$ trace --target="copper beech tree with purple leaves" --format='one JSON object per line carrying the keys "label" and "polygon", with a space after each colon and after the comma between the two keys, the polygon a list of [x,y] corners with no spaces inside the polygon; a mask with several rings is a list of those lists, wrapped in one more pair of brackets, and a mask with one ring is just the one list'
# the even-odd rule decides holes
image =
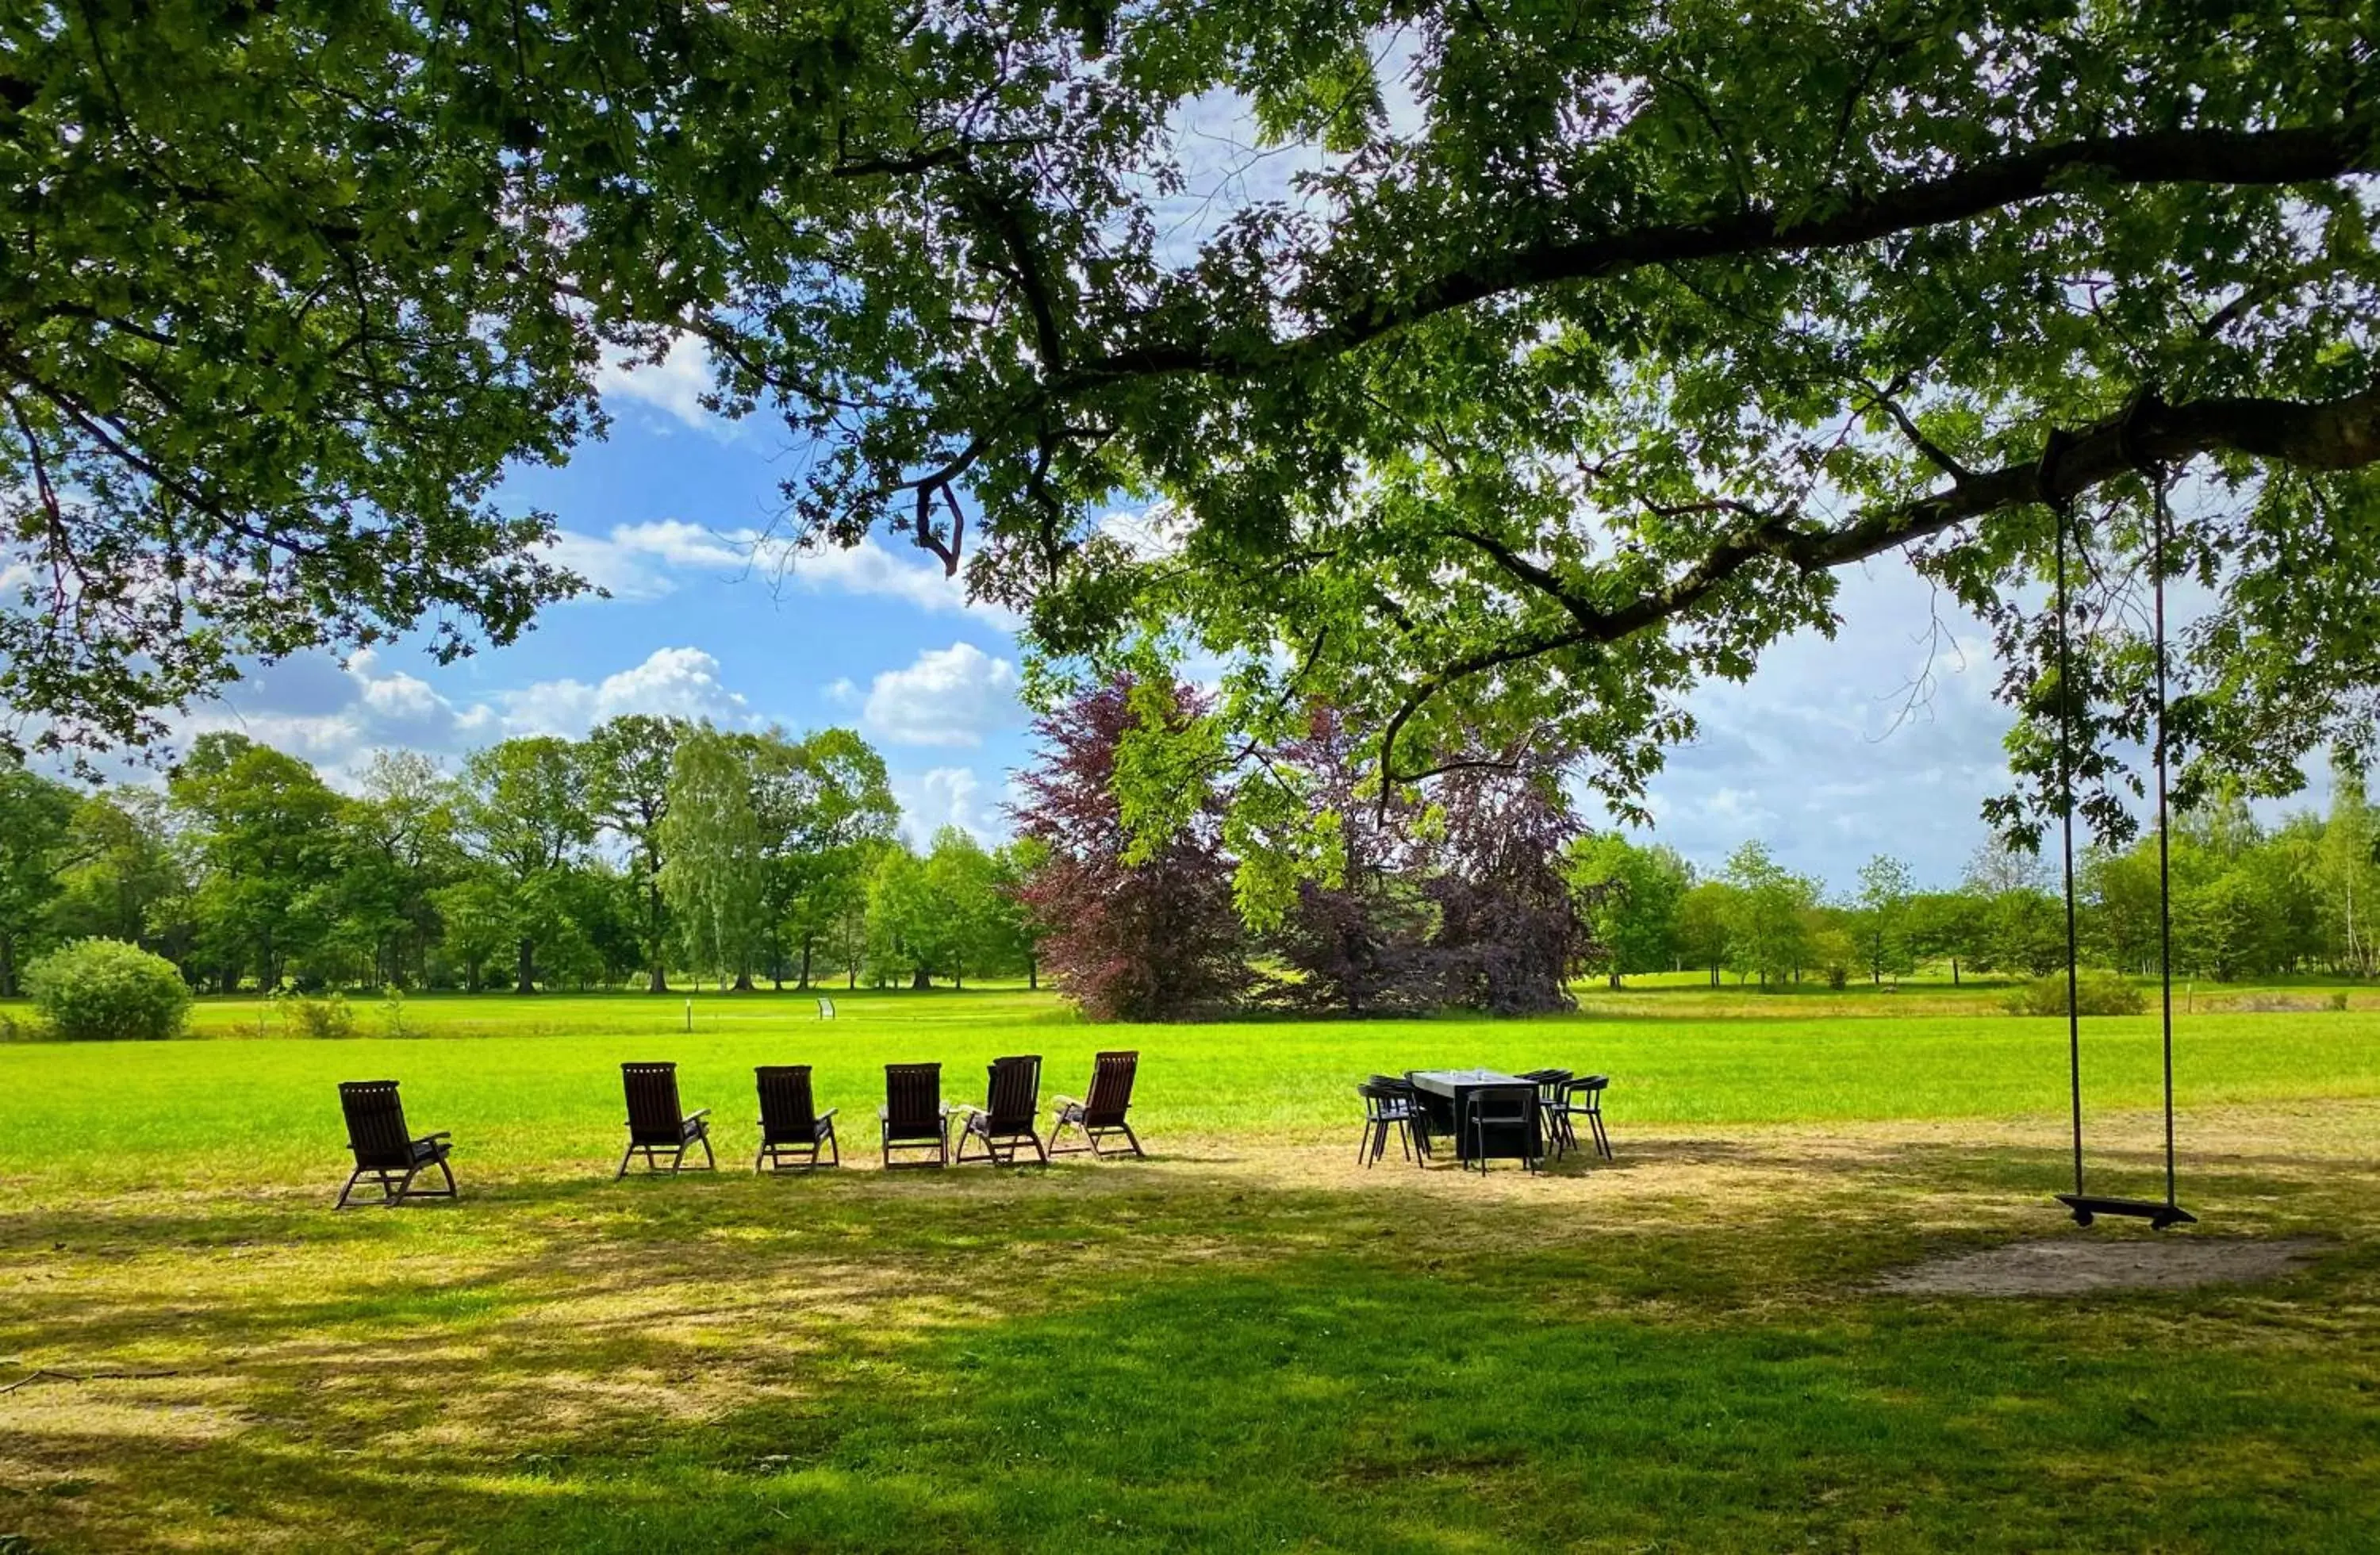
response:
{"label": "copper beech tree with purple leaves", "polygon": [[[1581,897],[1561,869],[1565,847],[1581,831],[1563,784],[1563,751],[1530,744],[1475,755],[1424,784],[1381,790],[1360,734],[1334,709],[1309,708],[1305,732],[1241,783],[1273,783],[1334,842],[1275,911],[1226,844],[1232,796],[1216,775],[1228,766],[1206,698],[1175,683],[1120,676],[1079,691],[1037,725],[1044,752],[1019,778],[1026,798],[1014,808],[1019,832],[1049,854],[1015,893],[1045,933],[1041,951],[1059,985],[1093,1018],[1147,1020],[1216,1014],[1246,999],[1288,1009],[1357,1016],[1463,1009],[1513,1015],[1570,1008],[1566,981],[1592,944]],[[1279,969],[1268,978],[1249,968],[1248,953],[1258,951]],[[1206,755],[1176,766],[1167,760],[1184,749]]]}
{"label": "copper beech tree with purple leaves", "polygon": [[1232,898],[1233,868],[1221,842],[1222,806],[1209,794],[1160,841],[1136,849],[1135,830],[1126,824],[1115,781],[1119,747],[1141,717],[1135,705],[1166,704],[1168,720],[1187,726],[1205,713],[1203,699],[1185,686],[1135,697],[1134,682],[1122,676],[1073,697],[1034,725],[1043,753],[1017,777],[1025,797],[1012,809],[1019,834],[1048,849],[1048,856],[1016,892],[1021,904],[1044,932],[1039,946],[1041,966],[1083,1011],[1095,1019],[1164,1020],[1213,1013],[1232,1003],[1248,985],[1243,928]]}

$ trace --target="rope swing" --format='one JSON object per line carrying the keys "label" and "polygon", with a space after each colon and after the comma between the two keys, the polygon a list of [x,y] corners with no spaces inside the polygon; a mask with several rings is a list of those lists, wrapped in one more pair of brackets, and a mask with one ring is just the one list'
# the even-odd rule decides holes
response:
{"label": "rope swing", "polygon": [[2079,1008],[2079,960],[2073,832],[2074,684],[2071,677],[2068,553],[2074,504],[2055,488],[2055,469],[2065,441],[2055,432],[2044,453],[2039,477],[2041,494],[2056,517],[2055,594],[2058,711],[2058,769],[2061,826],[2071,1110],[2073,1191],[2057,1196],[2079,1226],[2089,1227],[2102,1214],[2147,1220],[2155,1230],[2197,1221],[2177,1200],[2174,1091],[2170,873],[2167,731],[2168,672],[2165,600],[2165,555],[2168,521],[2167,470],[2140,457],[2131,443],[2134,416],[2143,398],[2124,418],[2119,431],[2127,456],[2148,481],[2154,497],[2151,555],[2155,678],[2154,736],[2158,855],[2165,1174],[2163,1201],[2095,1196],[2086,1191]]}

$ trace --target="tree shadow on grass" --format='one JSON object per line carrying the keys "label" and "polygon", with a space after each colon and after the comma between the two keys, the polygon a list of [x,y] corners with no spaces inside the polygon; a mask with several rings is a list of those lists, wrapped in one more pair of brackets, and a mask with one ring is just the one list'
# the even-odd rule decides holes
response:
{"label": "tree shadow on grass", "polygon": [[[1845,1152],[1696,1137],[1646,1144],[1642,1165],[1571,1179],[1386,1177],[1287,1150],[1210,1167],[638,1184],[526,1180],[454,1211],[335,1216],[240,1202],[191,1219],[155,1209],[0,1217],[0,1354],[104,1367],[157,1355],[216,1361],[180,1379],[32,1388],[0,1401],[0,1528],[94,1546],[314,1544],[515,1549],[1488,1549],[1526,1544],[1767,1549],[1804,1540],[1862,1548],[2337,1545],[2380,1455],[2369,1408],[2374,1334],[2332,1309],[2375,1288],[2369,1197],[2246,1168],[2204,1184],[2220,1198],[2277,1193],[2357,1228],[2339,1255],[2273,1289],[1995,1304],[1873,1294],[1877,1272],[2010,1231],[1997,1206],[2056,1175],[2056,1149],[1925,1145]],[[51,1232],[126,1262],[39,1281]],[[2191,1464],[2180,1488],[2161,1473],[2160,1440]]]}

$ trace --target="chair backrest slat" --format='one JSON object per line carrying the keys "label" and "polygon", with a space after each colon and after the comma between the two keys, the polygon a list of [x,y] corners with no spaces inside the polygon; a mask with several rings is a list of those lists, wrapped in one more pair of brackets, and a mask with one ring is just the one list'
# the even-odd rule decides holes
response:
{"label": "chair backrest slat", "polygon": [[1110,1051],[1096,1054],[1093,1080],[1084,1107],[1085,1122],[1090,1127],[1114,1127],[1123,1123],[1130,1105],[1136,1073],[1137,1051]]}
{"label": "chair backrest slat", "polygon": [[342,1107],[349,1135],[351,1149],[359,1167],[407,1164],[411,1138],[406,1125],[396,1080],[341,1083],[339,1087]]}
{"label": "chair backrest slat", "polygon": [[1483,1124],[1524,1124],[1531,1118],[1537,1101],[1537,1092],[1534,1086],[1497,1085],[1478,1087],[1470,1093],[1471,1114]]}
{"label": "chair backrest slat", "polygon": [[624,1063],[622,1068],[632,1139],[640,1141],[650,1138],[677,1144],[683,1124],[674,1062]]}
{"label": "chair backrest slat", "polygon": [[892,1063],[885,1065],[886,1086],[885,1128],[890,1136],[939,1136],[941,1113],[940,1063]]}
{"label": "chair backrest slat", "polygon": [[808,1144],[817,1131],[809,1065],[757,1066],[756,1073],[764,1143],[797,1142]]}
{"label": "chair backrest slat", "polygon": [[1033,1129],[1038,1111],[1038,1089],[1041,1060],[1038,1055],[999,1057],[989,1066],[986,1112],[994,1132],[1029,1132]]}

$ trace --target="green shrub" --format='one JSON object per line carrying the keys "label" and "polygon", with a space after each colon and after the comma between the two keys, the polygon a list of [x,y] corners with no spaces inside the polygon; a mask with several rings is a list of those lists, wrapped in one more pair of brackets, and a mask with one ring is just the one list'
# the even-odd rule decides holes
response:
{"label": "green shrub", "polygon": [[2350,1007],[2350,996],[2347,990],[2341,990],[2329,994],[2328,1008],[2335,1012],[2346,1012]]}
{"label": "green shrub", "polygon": [[0,1011],[0,1043],[38,1040],[43,1034],[37,1021],[30,1018],[21,1018],[9,1011]]}
{"label": "green shrub", "polygon": [[344,994],[335,991],[323,998],[298,998],[290,1002],[289,1012],[300,1035],[313,1039],[344,1039],[353,1036],[355,1029],[355,1017]]}
{"label": "green shrub", "polygon": [[180,1034],[192,999],[188,985],[172,963],[124,942],[95,938],[74,942],[30,964],[25,974],[26,989],[55,1036],[66,1040],[165,1039]]}
{"label": "green shrub", "polygon": [[[2080,1014],[2086,1016],[2140,1014],[2147,1007],[2144,992],[2131,980],[2114,972],[2097,969],[2081,970],[2077,980],[2076,1002]],[[2046,1016],[2064,1016],[2067,1013],[2067,978],[2062,972],[2040,978],[2016,990],[2009,999],[2009,1007],[2013,1014]]]}

